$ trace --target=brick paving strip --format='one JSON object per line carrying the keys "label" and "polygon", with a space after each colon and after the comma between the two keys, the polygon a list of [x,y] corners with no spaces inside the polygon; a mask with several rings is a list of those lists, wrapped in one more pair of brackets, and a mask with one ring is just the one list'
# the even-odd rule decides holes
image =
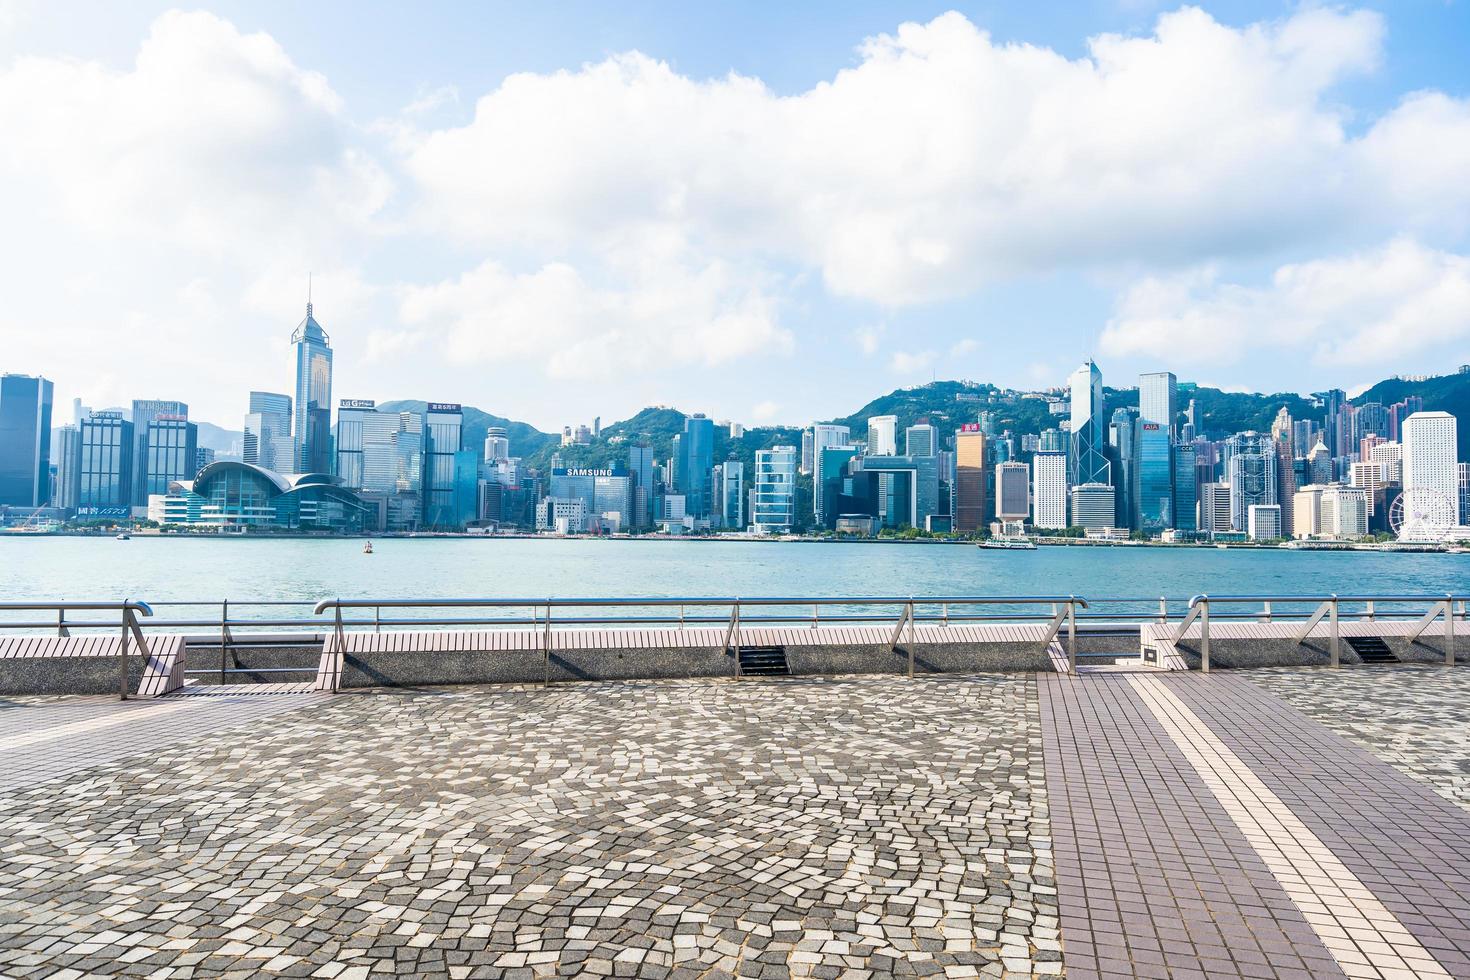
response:
{"label": "brick paving strip", "polygon": [[1072,977],[1185,976],[1428,978],[1470,975],[1465,915],[1470,814],[1256,688],[1244,676],[1163,675],[1149,672],[1044,678],[1041,687],[1044,751],[1054,830],[1067,974]]}

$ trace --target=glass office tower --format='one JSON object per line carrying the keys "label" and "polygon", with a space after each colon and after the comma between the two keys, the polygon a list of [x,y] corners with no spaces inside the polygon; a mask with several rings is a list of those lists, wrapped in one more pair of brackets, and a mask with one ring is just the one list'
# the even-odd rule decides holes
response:
{"label": "glass office tower", "polygon": [[1131,527],[1152,537],[1173,526],[1173,464],[1169,430],[1166,423],[1140,418],[1135,425],[1132,474],[1133,486],[1130,495],[1133,507]]}
{"label": "glass office tower", "polygon": [[50,497],[50,449],[53,384],[44,378],[15,374],[0,375],[0,504],[27,507],[46,506]]}
{"label": "glass office tower", "polygon": [[308,301],[305,317],[293,333],[292,342],[295,348],[296,370],[295,413],[293,422],[294,462],[297,473],[328,473],[331,467],[330,426],[332,371],[332,352],[328,336],[313,316],[312,304]]}
{"label": "glass office tower", "polygon": [[131,505],[134,443],[134,426],[117,411],[99,411],[82,420],[80,427],[81,443],[77,504],[78,509],[97,508],[127,508]]}

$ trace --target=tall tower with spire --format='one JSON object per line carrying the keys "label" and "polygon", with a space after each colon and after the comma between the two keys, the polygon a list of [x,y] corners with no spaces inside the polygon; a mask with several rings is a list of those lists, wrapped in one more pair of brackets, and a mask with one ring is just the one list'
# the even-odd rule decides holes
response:
{"label": "tall tower with spire", "polygon": [[1112,485],[1111,468],[1104,451],[1107,420],[1104,414],[1104,397],[1101,372],[1089,357],[1070,377],[1071,451],[1069,457],[1069,484],[1075,486],[1090,483]]}
{"label": "tall tower with spire", "polygon": [[328,335],[314,318],[309,285],[305,316],[292,335],[296,366],[296,382],[293,425],[294,464],[297,472],[329,472],[331,467],[330,426],[332,371],[332,352]]}

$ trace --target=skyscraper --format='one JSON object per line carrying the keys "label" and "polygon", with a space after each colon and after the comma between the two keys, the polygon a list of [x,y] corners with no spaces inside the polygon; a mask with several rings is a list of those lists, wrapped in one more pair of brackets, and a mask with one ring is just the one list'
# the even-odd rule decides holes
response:
{"label": "skyscraper", "polygon": [[1177,378],[1172,372],[1158,372],[1139,375],[1139,417],[1146,421],[1160,423],[1171,437],[1175,434],[1178,409]]}
{"label": "skyscraper", "polygon": [[987,518],[986,470],[987,456],[986,448],[987,440],[978,423],[969,423],[955,434],[955,451],[956,473],[954,488],[954,529],[963,532],[978,531],[983,527]]}
{"label": "skyscraper", "polygon": [[713,464],[714,425],[712,421],[703,414],[697,413],[686,418],[684,429],[679,445],[683,458],[678,474],[681,482],[675,485],[685,495],[686,513],[697,518],[709,518],[712,507],[712,496],[710,482]]}
{"label": "skyscraper", "polygon": [[1403,436],[1402,455],[1402,478],[1405,497],[1405,523],[1402,536],[1418,537],[1458,523],[1459,486],[1457,462],[1457,422],[1454,416],[1442,411],[1421,412],[1406,417],[1401,424]]}
{"label": "skyscraper", "polygon": [[[144,437],[136,440],[144,455],[143,465],[135,467],[143,480],[142,493],[134,488],[134,506],[139,506],[139,497],[145,506],[150,495],[167,495],[170,482],[193,480],[197,473],[197,425],[185,417],[165,414],[156,414],[147,422]],[[135,439],[139,423],[134,420]]]}
{"label": "skyscraper", "polygon": [[495,463],[509,459],[510,444],[505,427],[489,426],[487,432],[484,447],[484,460],[488,463]]}
{"label": "skyscraper", "polygon": [[1237,531],[1248,531],[1250,506],[1277,504],[1276,453],[1274,444],[1269,436],[1253,432],[1235,434],[1225,441],[1227,478],[1230,488],[1232,528]]}
{"label": "skyscraper", "polygon": [[718,500],[717,512],[722,527],[731,528],[744,528],[743,518],[745,487],[743,462],[731,459],[717,465],[714,470],[718,477],[715,488]]}
{"label": "skyscraper", "polygon": [[1185,532],[1194,532],[1198,530],[1197,507],[1196,451],[1194,445],[1175,445],[1174,450],[1173,475],[1173,528]]}
{"label": "skyscraper", "polygon": [[924,457],[936,455],[938,450],[937,443],[937,430],[925,420],[908,427],[905,431],[905,455],[912,457]]}
{"label": "skyscraper", "polygon": [[1173,465],[1169,432],[1165,422],[1141,418],[1136,422],[1130,499],[1133,507],[1130,526],[1150,536],[1156,536],[1165,529],[1174,527],[1173,500]]}
{"label": "skyscraper", "polygon": [[654,522],[655,485],[653,448],[645,445],[632,445],[628,451],[628,470],[633,479],[633,492],[634,496],[632,524],[635,529],[645,529],[651,527]]}
{"label": "skyscraper", "polygon": [[810,429],[805,429],[801,435],[801,446],[800,473],[804,475],[811,473],[814,465],[815,451],[814,432]]}
{"label": "skyscraper", "polygon": [[1059,530],[1067,527],[1067,456],[1063,452],[1041,451],[1033,457],[1034,506],[1033,523],[1036,528]]}
{"label": "skyscraper", "polygon": [[295,348],[296,374],[295,410],[292,434],[294,443],[294,468],[299,473],[330,472],[330,434],[332,367],[332,352],[328,336],[313,316],[312,302],[307,302],[305,317],[293,332],[292,341]]}
{"label": "skyscraper", "polygon": [[292,399],[290,395],[260,391],[250,391],[248,412],[245,417],[241,460],[281,474],[295,468],[295,448],[291,435],[292,413]]}
{"label": "skyscraper", "polygon": [[[156,483],[150,478],[149,467],[154,460],[149,448],[149,440],[153,430],[152,423],[157,420],[186,421],[188,417],[188,405],[180,401],[158,399],[136,400],[132,401],[131,417],[134,437],[133,460],[134,472],[131,479],[131,505],[137,507],[146,506],[149,493],[167,493],[167,479],[192,479],[194,472],[183,473],[190,467],[182,464],[178,468],[181,472],[169,473],[161,482],[162,489],[154,489]],[[160,437],[172,442],[178,434],[171,428],[160,432]],[[165,450],[164,459],[171,462],[179,462]]]}
{"label": "skyscraper", "polygon": [[791,446],[777,446],[770,449],[757,451],[755,459],[754,492],[752,500],[751,530],[759,534],[783,534],[791,531],[795,518],[795,485],[799,449]]}
{"label": "skyscraper", "polygon": [[27,507],[40,507],[48,504],[50,496],[50,449],[53,390],[52,382],[44,378],[15,374],[0,375],[0,504]]}
{"label": "skyscraper", "polygon": [[1112,485],[1110,468],[1104,452],[1105,439],[1104,398],[1101,372],[1090,358],[1074,372],[1070,379],[1070,429],[1071,451],[1069,457],[1069,483],[1073,486],[1089,483]]}
{"label": "skyscraper", "polygon": [[456,484],[464,479],[456,456],[463,448],[463,414],[461,405],[454,403],[428,403],[426,410],[425,424],[426,436],[424,507],[424,521],[427,526],[448,528],[462,525],[463,521],[459,519],[459,494],[462,490]]}
{"label": "skyscraper", "polygon": [[135,472],[133,457],[135,445],[133,424],[116,411],[97,411],[84,420],[80,427],[81,449],[77,504],[83,510],[93,508],[122,509],[130,507],[132,498],[132,480]]}
{"label": "skyscraper", "polygon": [[77,507],[80,490],[81,434],[79,425],[66,425],[59,430],[58,463],[55,494],[52,502],[53,506],[71,511]]}
{"label": "skyscraper", "polygon": [[897,455],[896,429],[897,417],[893,415],[885,415],[868,418],[867,454],[888,456]]}
{"label": "skyscraper", "polygon": [[1024,463],[1009,461],[996,464],[995,471],[996,503],[996,519],[1002,522],[1011,521],[1024,521],[1030,512],[1029,468]]}

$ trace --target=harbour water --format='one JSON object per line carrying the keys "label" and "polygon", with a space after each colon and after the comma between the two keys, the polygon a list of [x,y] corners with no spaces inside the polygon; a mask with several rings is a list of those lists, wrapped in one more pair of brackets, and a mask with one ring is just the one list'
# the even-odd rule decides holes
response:
{"label": "harbour water", "polygon": [[1287,550],[1045,547],[1034,551],[981,550],[972,546],[898,543],[718,542],[659,540],[400,538],[376,540],[374,554],[364,554],[360,539],[283,539],[23,537],[0,537],[0,600],[120,599],[175,600],[315,600],[326,598],[915,595],[1005,595],[1076,594],[1091,597],[1167,597],[1181,601],[1195,594],[1438,593],[1470,589],[1470,554],[1309,552]]}

